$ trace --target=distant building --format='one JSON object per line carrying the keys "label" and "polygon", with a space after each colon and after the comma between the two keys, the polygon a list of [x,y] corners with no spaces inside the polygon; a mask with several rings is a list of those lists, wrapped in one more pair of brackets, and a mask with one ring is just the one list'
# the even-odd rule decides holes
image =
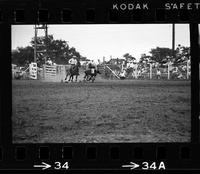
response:
{"label": "distant building", "polygon": [[80,60],[81,67],[82,66],[86,65],[91,61],[88,59],[84,59],[86,60]]}

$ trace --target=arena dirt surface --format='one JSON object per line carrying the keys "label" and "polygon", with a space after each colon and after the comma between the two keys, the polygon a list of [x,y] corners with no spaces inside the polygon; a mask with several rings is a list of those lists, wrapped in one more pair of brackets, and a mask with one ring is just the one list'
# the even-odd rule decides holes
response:
{"label": "arena dirt surface", "polygon": [[94,83],[77,83],[45,82],[30,80],[12,80],[12,101],[13,143],[94,143],[151,142],[190,142],[191,124],[191,94],[190,81],[161,81],[139,80],[111,80],[97,81]]}

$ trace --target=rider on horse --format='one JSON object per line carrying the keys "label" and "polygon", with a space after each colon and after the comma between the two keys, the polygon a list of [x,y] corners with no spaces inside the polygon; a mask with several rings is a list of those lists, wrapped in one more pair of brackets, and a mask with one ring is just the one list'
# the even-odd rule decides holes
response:
{"label": "rider on horse", "polygon": [[77,57],[74,56],[68,61],[70,65],[70,69],[66,72],[66,76],[65,81],[69,75],[69,80],[68,81],[70,81],[70,80],[73,81],[73,77],[76,76],[76,80],[77,82],[77,78],[79,74],[79,67],[81,67],[80,61],[75,58]]}
{"label": "rider on horse", "polygon": [[73,56],[69,61],[70,66],[71,64],[70,69],[73,69],[76,64],[77,64],[77,60],[75,56]]}
{"label": "rider on horse", "polygon": [[88,63],[88,68],[91,72],[91,74],[94,74],[95,72],[96,69],[97,71],[97,67],[93,60]]}

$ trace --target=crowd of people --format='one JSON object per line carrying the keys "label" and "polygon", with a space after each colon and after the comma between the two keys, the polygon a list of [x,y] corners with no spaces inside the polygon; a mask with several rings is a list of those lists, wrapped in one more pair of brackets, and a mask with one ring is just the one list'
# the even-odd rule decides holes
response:
{"label": "crowd of people", "polygon": [[171,79],[189,79],[191,75],[190,68],[190,66],[187,67],[186,63],[178,66],[172,66],[171,64],[170,69],[168,66],[162,67],[161,65],[155,66],[157,67],[152,67],[151,72],[149,66],[144,67],[138,66],[133,67],[135,68],[125,67],[124,67],[120,70],[114,69],[115,74],[116,74],[121,78],[125,78],[144,79],[150,79],[148,78],[157,79],[165,79],[169,77]]}
{"label": "crowd of people", "polygon": [[56,65],[55,61],[54,63],[49,57],[46,62],[47,65],[52,66],[52,65]]}
{"label": "crowd of people", "polygon": [[[189,78],[191,73],[190,71],[190,67],[187,71],[186,65],[182,65],[184,66],[172,66],[169,71],[167,67],[163,68],[159,67],[155,68],[152,69],[152,77],[157,79],[166,78],[168,76],[168,72],[170,75],[170,79],[187,79],[187,77]],[[150,69],[148,68],[140,68],[136,70],[133,70],[133,74],[132,74],[134,78],[143,78],[143,79],[148,77],[149,79],[150,73]]]}

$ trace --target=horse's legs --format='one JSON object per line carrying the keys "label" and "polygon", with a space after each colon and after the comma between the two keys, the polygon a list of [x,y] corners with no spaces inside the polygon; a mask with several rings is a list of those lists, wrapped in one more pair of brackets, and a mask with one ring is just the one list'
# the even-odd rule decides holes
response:
{"label": "horse's legs", "polygon": [[77,81],[78,75],[76,75],[76,83]]}
{"label": "horse's legs", "polygon": [[68,74],[66,74],[65,80],[67,80]]}
{"label": "horse's legs", "polygon": [[93,76],[92,79],[92,84],[95,80],[95,76]]}
{"label": "horse's legs", "polygon": [[85,82],[86,78],[86,72],[83,79],[84,79]]}
{"label": "horse's legs", "polygon": [[72,80],[71,79],[71,75],[69,75],[69,77],[68,81]]}
{"label": "horse's legs", "polygon": [[92,75],[91,75],[88,80],[90,81],[92,79]]}
{"label": "horse's legs", "polygon": [[71,82],[73,82],[73,75],[71,75]]}

